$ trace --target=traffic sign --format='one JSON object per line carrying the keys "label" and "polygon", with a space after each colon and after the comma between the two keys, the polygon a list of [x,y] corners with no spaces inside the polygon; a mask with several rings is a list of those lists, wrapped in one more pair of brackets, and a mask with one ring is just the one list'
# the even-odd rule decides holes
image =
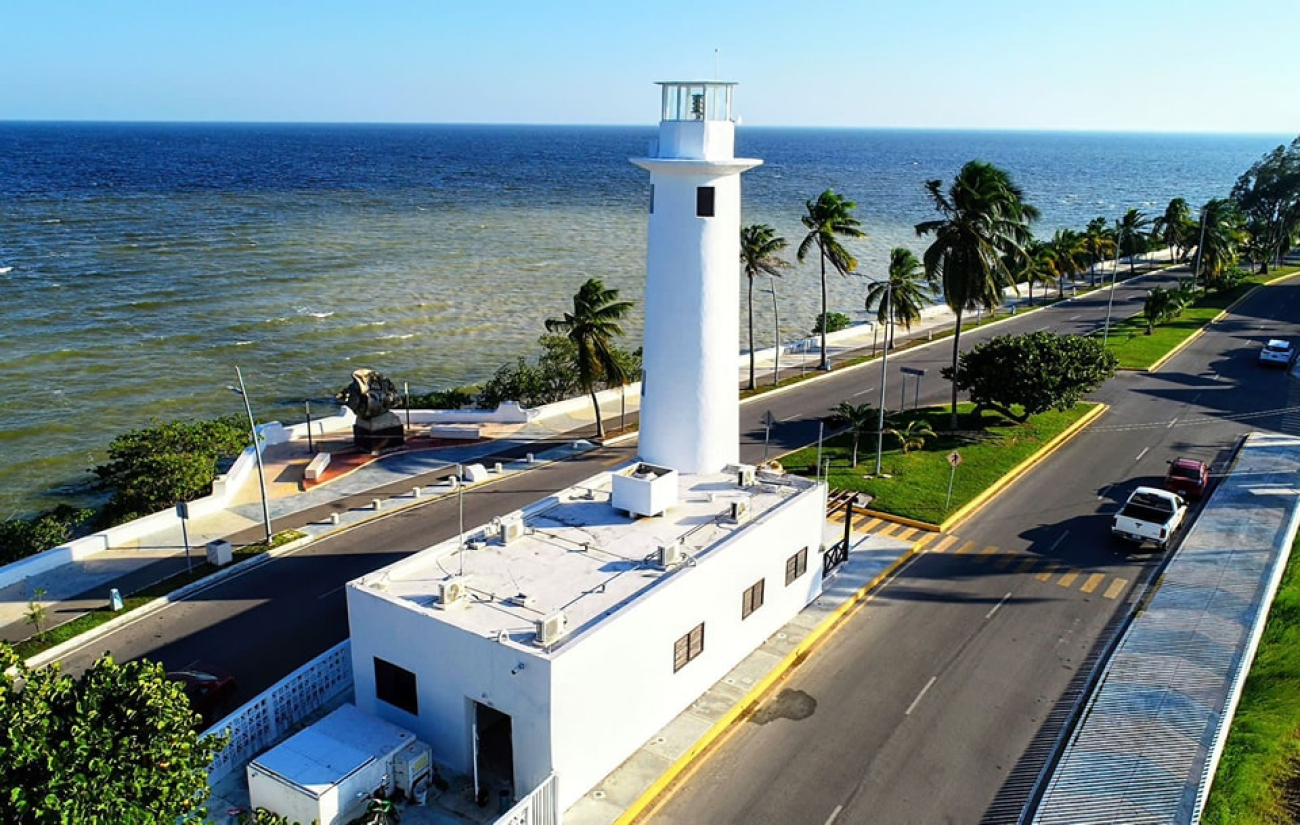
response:
{"label": "traffic sign", "polygon": [[958,452],[954,450],[947,456],[947,460],[950,465],[954,469],[962,463],[962,459]]}
{"label": "traffic sign", "polygon": [[919,377],[923,377],[926,373],[924,369],[905,367],[901,367],[899,371],[903,374]]}
{"label": "traffic sign", "polygon": [[771,410],[768,410],[763,413],[761,421],[765,427],[770,427],[775,426],[778,422]]}

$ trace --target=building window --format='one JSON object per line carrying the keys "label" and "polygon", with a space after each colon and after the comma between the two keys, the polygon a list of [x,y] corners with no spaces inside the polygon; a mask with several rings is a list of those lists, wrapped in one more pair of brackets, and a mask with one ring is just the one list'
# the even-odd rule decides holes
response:
{"label": "building window", "polygon": [[418,716],[418,700],[415,674],[380,658],[374,657],[374,669],[377,698],[406,712]]}
{"label": "building window", "polygon": [[789,585],[799,578],[806,572],[808,547],[804,547],[794,555],[788,558],[786,563],[785,584]]}
{"label": "building window", "polygon": [[674,643],[674,672],[681,670],[684,666],[701,654],[704,648],[704,625],[702,622]]}
{"label": "building window", "polygon": [[715,187],[697,187],[697,216],[702,217],[715,217]]}
{"label": "building window", "polygon": [[650,187],[649,206],[649,213],[652,214],[654,213],[655,185],[651,183]]}
{"label": "building window", "polygon": [[744,591],[742,602],[742,620],[746,619],[751,614],[764,604],[765,579],[761,579]]}

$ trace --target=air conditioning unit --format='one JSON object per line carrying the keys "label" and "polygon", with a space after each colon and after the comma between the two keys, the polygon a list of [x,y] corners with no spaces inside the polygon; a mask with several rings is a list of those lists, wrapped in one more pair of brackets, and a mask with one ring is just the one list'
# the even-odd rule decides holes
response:
{"label": "air conditioning unit", "polygon": [[533,608],[536,604],[536,598],[524,592],[520,592],[512,596],[508,597],[506,601],[510,604],[514,606],[526,608]]}
{"label": "air conditioning unit", "polygon": [[413,796],[414,787],[430,775],[432,766],[430,746],[417,740],[409,743],[394,755],[392,769],[395,786],[409,797]]}
{"label": "air conditioning unit", "polygon": [[544,647],[552,645],[564,635],[567,621],[564,612],[556,612],[536,621],[536,640],[537,644]]}
{"label": "air conditioning unit", "polygon": [[525,533],[525,526],[522,515],[518,513],[514,513],[502,517],[500,521],[500,539],[503,544],[509,544],[523,537]]}
{"label": "air conditioning unit", "polygon": [[731,501],[729,517],[732,522],[736,524],[743,524],[749,520],[751,511],[751,502],[748,498]]}
{"label": "air conditioning unit", "polygon": [[741,487],[750,487],[754,485],[756,480],[756,467],[752,465],[737,465],[737,484]]}
{"label": "air conditioning unit", "polygon": [[467,593],[465,580],[460,577],[451,577],[439,583],[439,602],[438,606],[442,609],[447,609],[464,600]]}
{"label": "air conditioning unit", "polygon": [[655,561],[657,567],[661,569],[667,570],[681,563],[684,556],[684,550],[680,539],[669,544],[658,546]]}

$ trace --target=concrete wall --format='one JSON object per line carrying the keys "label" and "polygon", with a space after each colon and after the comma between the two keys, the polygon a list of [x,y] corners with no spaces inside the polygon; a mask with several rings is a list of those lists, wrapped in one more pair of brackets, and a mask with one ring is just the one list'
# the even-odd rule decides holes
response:
{"label": "concrete wall", "polygon": [[[818,486],[738,531],[729,543],[704,555],[695,566],[687,565],[591,631],[571,639],[558,650],[553,663],[551,728],[561,810],[571,805],[822,592],[820,543],[825,510],[825,487]],[[705,625],[704,653],[674,674],[673,665],[674,642],[703,621]],[[741,620],[742,593],[761,578],[765,580],[765,602],[746,619]],[[790,586],[785,585],[785,560],[806,545],[808,549],[808,570]]]}
{"label": "concrete wall", "polygon": [[[475,700],[512,716],[515,787],[522,794],[544,781],[551,771],[551,667],[547,659],[442,622],[406,601],[394,599],[367,587],[348,586],[347,594],[356,703],[361,710],[415,732],[420,740],[431,743],[433,759],[466,776],[473,773],[472,725],[475,715]],[[417,717],[375,698],[374,656],[416,673],[419,713]]]}

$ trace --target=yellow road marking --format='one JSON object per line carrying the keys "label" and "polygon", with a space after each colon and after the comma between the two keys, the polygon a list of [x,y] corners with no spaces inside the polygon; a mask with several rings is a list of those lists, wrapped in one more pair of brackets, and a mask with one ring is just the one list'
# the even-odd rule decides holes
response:
{"label": "yellow road marking", "polygon": [[918,538],[914,544],[914,545],[918,550],[923,548],[941,535],[939,533],[931,532],[927,532]]}
{"label": "yellow road marking", "polygon": [[929,552],[936,553],[943,553],[957,541],[958,541],[958,537],[950,534],[945,536],[930,549]]}
{"label": "yellow road marking", "polygon": [[1009,553],[1002,555],[994,564],[995,569],[1001,569],[1010,566],[1013,561],[1017,558],[1017,556]]}
{"label": "yellow road marking", "polygon": [[1090,594],[1096,589],[1105,578],[1105,574],[1095,573],[1090,575],[1080,588],[1082,592]]}
{"label": "yellow road marking", "polygon": [[874,517],[870,517],[867,521],[857,526],[859,529],[866,532],[870,531],[883,522],[881,519]]}
{"label": "yellow road marking", "polygon": [[955,551],[955,554],[965,554],[969,553],[977,547],[977,542],[973,541],[968,541]]}
{"label": "yellow road marking", "polygon": [[880,536],[890,536],[901,528],[902,525],[895,523],[889,523],[883,528],[882,528],[875,533]]}
{"label": "yellow road marking", "polygon": [[1043,572],[1036,575],[1037,579],[1044,582],[1048,581],[1056,570],[1060,568],[1060,564],[1056,562],[1048,562],[1046,567]]}
{"label": "yellow road marking", "polygon": [[981,555],[989,556],[999,552],[1000,548],[997,546],[990,546],[986,546],[981,552]]}
{"label": "yellow road marking", "polygon": [[1103,594],[1105,599],[1115,599],[1124,590],[1128,583],[1126,579],[1117,577]]}
{"label": "yellow road marking", "polygon": [[897,534],[896,538],[906,541],[909,540],[918,533],[921,532],[918,528],[910,527]]}
{"label": "yellow road marking", "polygon": [[1035,567],[1039,559],[1031,556],[1025,558],[1017,568],[1015,572],[1018,574],[1022,574],[1027,572]]}
{"label": "yellow road marking", "polygon": [[1072,569],[1060,577],[1058,584],[1063,587],[1070,587],[1081,574],[1080,571]]}

